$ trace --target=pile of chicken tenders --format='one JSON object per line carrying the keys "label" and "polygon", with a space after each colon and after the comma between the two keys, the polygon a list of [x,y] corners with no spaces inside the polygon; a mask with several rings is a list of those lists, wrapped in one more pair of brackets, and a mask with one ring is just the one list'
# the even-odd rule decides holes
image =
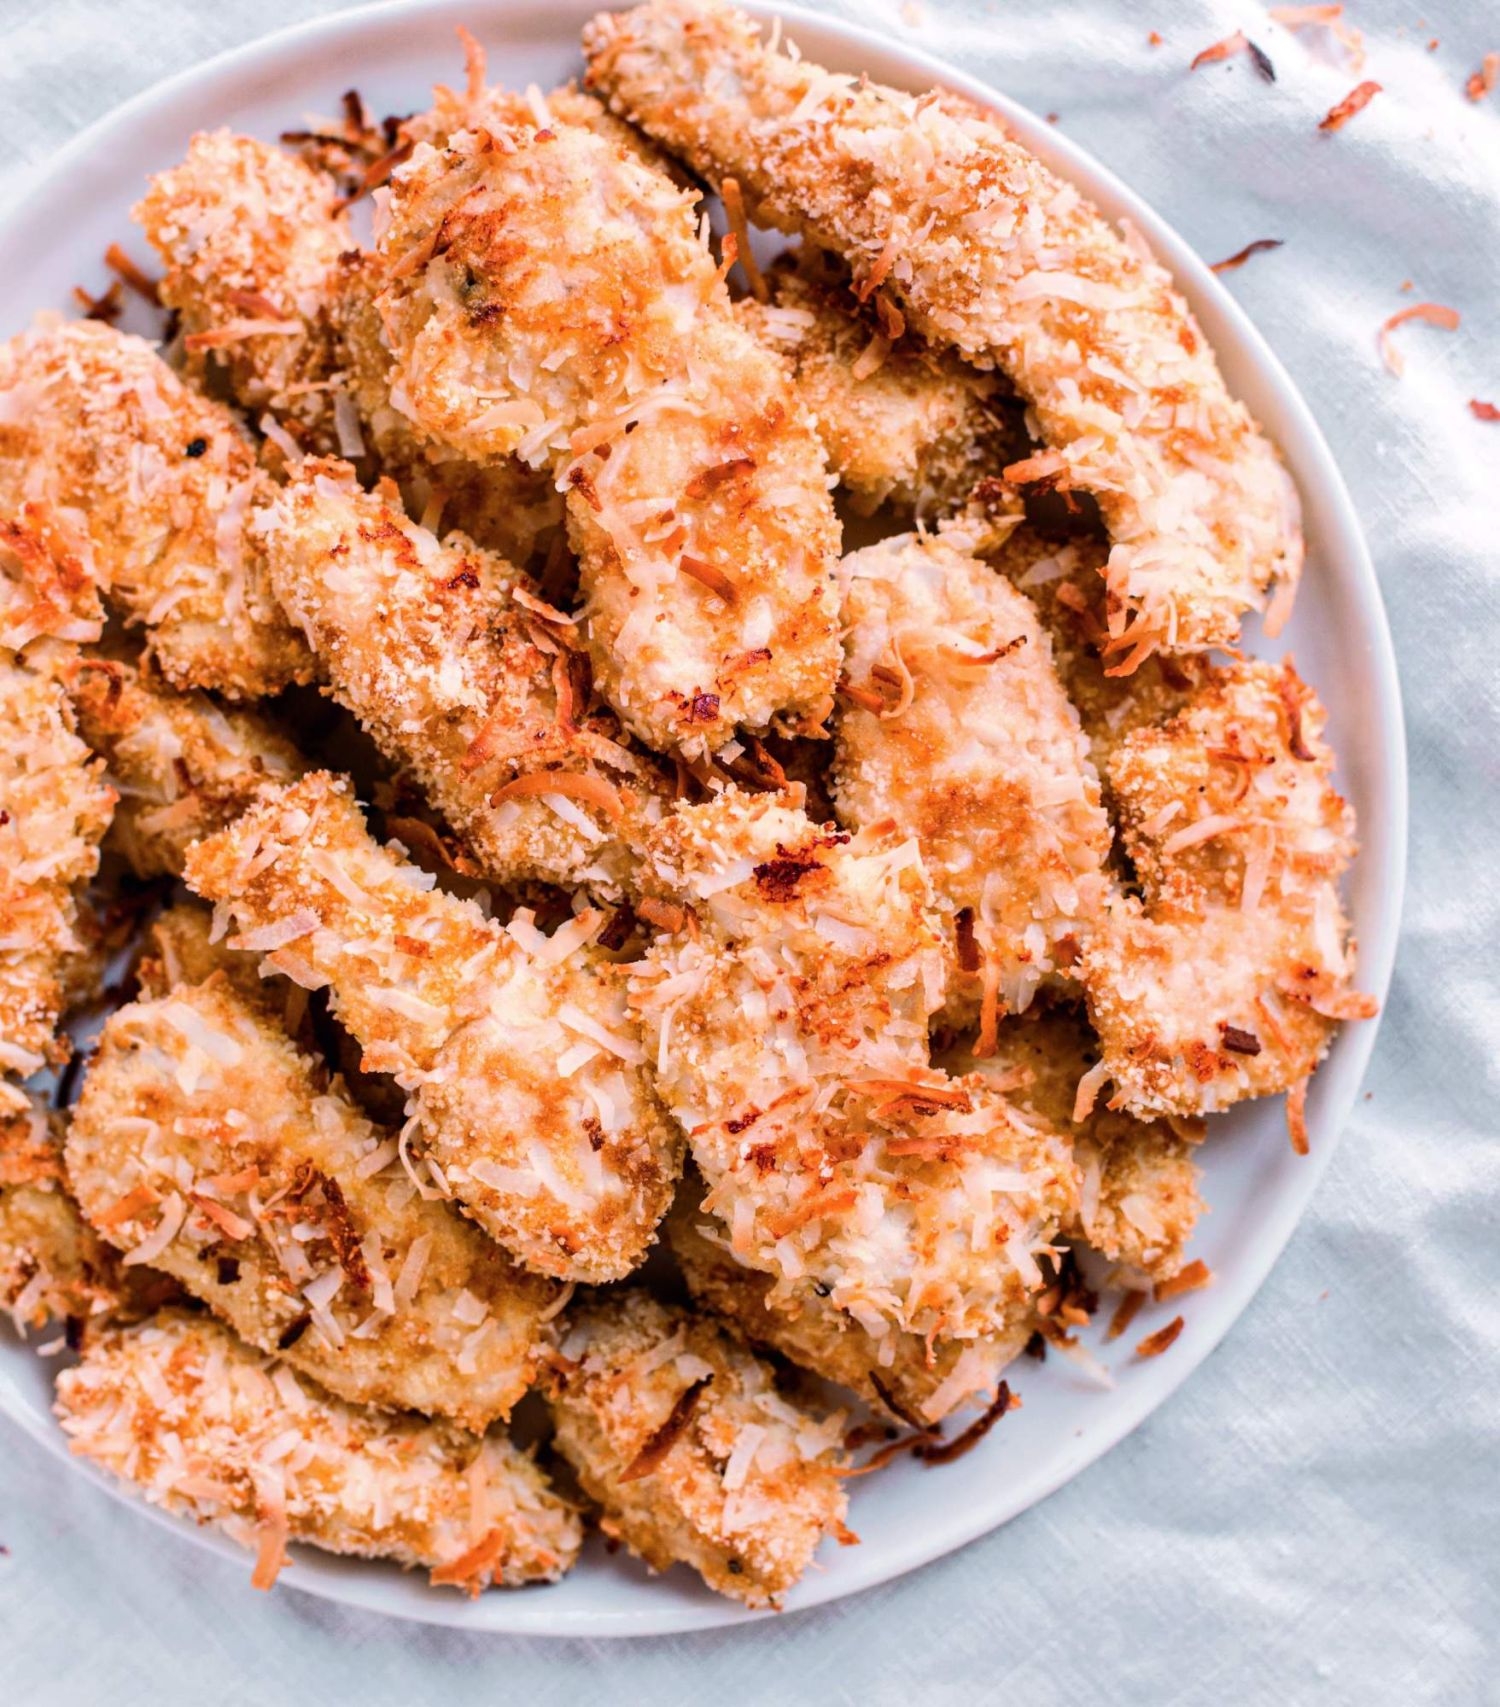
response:
{"label": "pile of chicken tenders", "polygon": [[[0,347],[0,1296],[18,1329],[62,1323],[56,1411],[75,1452],[254,1551],[256,1585],[274,1583],[290,1542],[397,1560],[470,1592],[561,1578],[593,1525],[661,1571],[680,1561],[749,1606],[778,1605],[826,1537],[847,1543],[845,1480],[876,1419],[930,1446],[951,1414],[1004,1412],[1002,1370],[1026,1348],[1076,1352],[1094,1287],[1168,1288],[1188,1269],[1207,1119],[1243,1099],[1284,1093],[1292,1144],[1306,1148],[1306,1087],[1340,1022],[1369,1016],[1338,884],[1356,849],[1316,696],[1292,668],[1236,649],[1246,612],[1285,622],[1302,562],[1296,491],[1162,268],[975,105],[940,89],[916,97],[819,67],[717,0],[655,0],[588,25],[580,87],[506,92],[470,39],[467,87],[378,130],[360,110],[274,145],[226,131],[198,135],[133,210],[157,260],[164,343],[53,314]],[[749,248],[750,225],[794,240],[770,266]],[[506,1427],[523,1398],[536,1414],[525,1449]],[[76,1056],[79,1014],[104,1024]]]}

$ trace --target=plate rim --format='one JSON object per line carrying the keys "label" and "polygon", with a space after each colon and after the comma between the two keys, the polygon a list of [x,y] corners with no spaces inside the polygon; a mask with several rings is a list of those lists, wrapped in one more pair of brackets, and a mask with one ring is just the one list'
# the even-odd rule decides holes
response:
{"label": "plate rim", "polygon": [[[1298,1189],[1282,1192],[1260,1237],[1223,1288],[1213,1321],[1112,1408],[1106,1422],[998,1498],[939,1528],[888,1543],[875,1564],[861,1571],[857,1555],[843,1570],[805,1581],[783,1618],[895,1580],[988,1534],[1044,1499],[1118,1445],[1183,1384],[1216,1349],[1259,1291],[1303,1217],[1342,1139],[1380,1033],[1400,935],[1409,835],[1409,790],[1404,709],[1388,613],[1354,502],[1311,407],[1245,309],[1169,222],[1097,157],[984,79],[899,36],[796,4],[736,0],[760,20],[780,16],[791,34],[839,37],[850,48],[900,60],[909,76],[945,83],[994,108],[1025,144],[1094,196],[1102,185],[1113,222],[1128,216],[1183,289],[1212,307],[1294,431],[1277,438],[1303,489],[1316,486],[1342,580],[1356,592],[1372,641],[1366,665],[1379,710],[1374,789],[1386,794],[1384,821],[1361,825],[1360,861],[1383,867],[1374,928],[1359,943],[1360,984],[1382,1003],[1377,1018],[1342,1030],[1336,1041],[1340,1083],[1309,1116],[1314,1145],[1298,1173]],[[667,1602],[649,1612],[592,1608],[547,1611],[543,1589],[484,1596],[478,1602],[434,1595],[391,1606],[388,1574],[368,1568],[332,1574],[288,1572],[285,1587],[389,1617],[476,1632],[581,1639],[660,1635],[750,1624],[778,1614],[750,1612],[730,1602]],[[278,29],[183,68],[122,101],[76,134],[40,167],[22,168],[22,182],[0,202],[0,246],[12,227],[35,215],[57,182],[152,110],[226,77],[245,82],[281,61],[334,41],[354,46],[365,24],[420,20],[455,10],[455,0],[373,0]],[[0,1369],[0,1414],[126,1507],[226,1559],[244,1556],[227,1538],[148,1503],[100,1470],[73,1457],[61,1431],[20,1397]],[[462,9],[476,32],[502,32],[517,0],[474,0]]]}

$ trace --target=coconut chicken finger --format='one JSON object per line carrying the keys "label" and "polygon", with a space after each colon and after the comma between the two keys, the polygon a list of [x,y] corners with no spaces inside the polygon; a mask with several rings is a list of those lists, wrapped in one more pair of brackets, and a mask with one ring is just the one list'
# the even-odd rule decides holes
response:
{"label": "coconut chicken finger", "polygon": [[176,1277],[261,1351],[277,1354],[345,1400],[444,1415],[478,1431],[508,1413],[531,1379],[539,1327],[556,1288],[514,1266],[496,1245],[444,1204],[423,1199],[399,1162],[397,1140],[371,1125],[310,1057],[300,1054],[273,1018],[221,977],[126,1007],[108,1020],[68,1130],[67,1166],[87,1218],[124,1253],[125,1264],[148,1263]]}
{"label": "coconut chicken finger", "polygon": [[885,291],[913,330],[1007,373],[1034,410],[1047,449],[1029,472],[1094,493],[1110,527],[1111,636],[1126,670],[1155,648],[1199,650],[1234,640],[1244,610],[1262,608],[1272,583],[1281,583],[1280,615],[1300,572],[1302,549],[1296,494],[1275,450],[1224,383],[1209,345],[1167,272],[981,109],[935,90],[919,97],[823,68],[762,39],[758,23],[716,0],[653,0],[628,12],[600,14],[584,31],[589,87],[712,184],[735,178],[753,220],[808,237],[845,257],[862,292]]}
{"label": "coconut chicken finger", "polygon": [[188,389],[147,342],[94,321],[41,324],[0,346],[0,511],[14,515],[26,503],[68,534],[72,549],[128,623],[146,627],[150,652],[165,679],[176,688],[210,687],[232,698],[257,697],[313,678],[312,658],[273,602],[258,553],[245,535],[246,518],[270,487],[230,410]]}
{"label": "coconut chicken finger", "polygon": [[581,914],[546,938],[524,910],[504,929],[471,902],[439,892],[393,843],[383,848],[371,838],[347,782],[316,772],[289,788],[262,797],[237,824],[191,849],[186,876],[195,891],[223,907],[240,927],[235,945],[264,953],[270,965],[309,987],[328,986],[337,1016],[362,1045],[367,1069],[392,1072],[414,1096],[414,1115],[437,1178],[467,1212],[527,1266],[558,1278],[599,1281],[621,1277],[640,1263],[671,1198],[681,1163],[681,1142],[649,1085],[638,1031],[626,1009],[623,968],[610,965],[589,945],[605,921],[602,913]]}
{"label": "coconut chicken finger", "polygon": [[221,129],[194,135],[183,162],[155,176],[133,215],[166,266],[159,288],[163,304],[180,315],[188,374],[201,382],[221,376],[235,400],[257,417],[267,411],[323,449],[338,444],[339,352],[331,294],[339,256],[355,246],[346,214],[333,210],[334,191],[327,177],[283,150]]}
{"label": "coconut chicken finger", "polygon": [[645,1027],[660,1092],[683,1128],[708,1187],[706,1207],[726,1225],[735,1257],[776,1277],[776,1304],[814,1292],[876,1336],[895,1331],[966,1339],[1007,1333],[1043,1282],[1039,1262],[1074,1198],[1074,1172],[1067,1146],[1022,1118],[980,1079],[955,1080],[928,1065],[928,1025],[945,996],[944,954],[918,847],[879,828],[857,837],[811,821],[773,796],[728,793],[702,806],[678,807],[652,838],[642,879],[664,931],[632,976],[631,1000]]}
{"label": "coconut chicken finger", "polygon": [[856,513],[867,516],[885,505],[898,514],[919,517],[942,513],[961,505],[977,481],[1029,454],[1029,444],[1005,398],[1008,389],[996,373],[981,371],[903,329],[900,317],[880,299],[880,319],[861,313],[855,294],[820,254],[805,247],[795,259],[782,260],[767,274],[767,301],[748,298],[738,306],[742,318],[761,340],[785,356],[794,371],[798,395],[814,415],[831,466]]}
{"label": "coconut chicken finger", "polygon": [[393,180],[389,216],[379,242],[389,281],[381,306],[396,359],[391,394],[428,433],[473,459],[516,453],[533,466],[551,466],[568,497],[569,533],[580,560],[587,635],[600,689],[632,730],[655,747],[697,757],[729,743],[736,730],[815,729],[829,710],[838,661],[833,566],[838,539],[820,443],[782,362],[737,320],[689,195],[631,151],[591,130],[562,125],[456,137],[443,152],[423,143]]}
{"label": "coconut chicken finger", "polygon": [[0,647],[19,653],[41,638],[73,642],[96,642],[103,630],[104,613],[94,576],[77,551],[77,542],[68,529],[52,521],[40,505],[21,503],[16,513],[0,516]]}
{"label": "coconut chicken finger", "polygon": [[[0,747],[0,1018],[0,1074],[30,1075],[48,1063],[66,1060],[68,1051],[54,1033],[68,1001],[70,968],[85,948],[77,899],[80,888],[97,870],[100,844],[110,820],[116,795],[105,780],[103,765],[79,739],[72,710],[63,689],[52,676],[8,657],[0,657],[0,724],[9,732]],[[0,1075],[0,1112],[21,1112],[28,1106],[24,1094]]]}
{"label": "coconut chicken finger", "polygon": [[1080,1172],[1078,1215],[1066,1230],[1115,1264],[1120,1280],[1137,1287],[1170,1279],[1182,1269],[1187,1245],[1203,1208],[1193,1154],[1205,1134],[1202,1121],[1180,1117],[1146,1122],[1097,1102],[1081,1121],[1073,1121],[1078,1087],[1099,1059],[1099,1046],[1086,1022],[1076,1011],[1056,1007],[1033,1010],[1000,1026],[995,1052],[984,1060],[961,1054],[944,1058],[953,1072],[976,1071],[1008,1086],[1015,1101],[1069,1137]]}
{"label": "coconut chicken finger", "polygon": [[986,566],[936,537],[899,535],[845,558],[846,677],[842,695],[832,787],[841,822],[858,829],[888,821],[917,842],[934,891],[951,959],[948,1021],[963,1025],[980,1016],[979,1053],[993,1049],[998,1014],[1025,1010],[1045,977],[1068,974],[1102,902],[1111,833],[1085,739],[1053,665],[1050,642],[1029,602]]}
{"label": "coconut chicken finger", "polygon": [[381,492],[364,494],[346,464],[307,463],[263,519],[264,533],[275,593],[321,659],[333,695],[359,718],[386,756],[420,784],[430,802],[465,839],[478,867],[499,883],[536,879],[619,899],[645,829],[661,815],[666,786],[654,760],[624,737],[613,714],[593,702],[588,659],[572,621],[543,602],[524,573],[455,533],[441,543]]}
{"label": "coconut chicken finger", "polygon": [[84,1221],[64,1174],[62,1151],[62,1116],[31,1101],[22,1110],[0,1116],[0,1314],[8,1314],[19,1331],[42,1327],[49,1319],[87,1326],[107,1317],[153,1308],[176,1291],[171,1281],[144,1269],[122,1269],[117,1253]]}
{"label": "coconut chicken finger", "polygon": [[290,780],[307,768],[297,748],[268,717],[250,708],[220,706],[202,692],[178,693],[165,686],[150,663],[106,656],[84,656],[68,668],[66,677],[84,740],[108,762],[108,776],[121,796],[110,829],[109,844],[122,854],[138,877],[180,876],[187,847],[195,840],[232,822],[267,782]]}
{"label": "coconut chicken finger", "polygon": [[714,1320],[665,1306],[641,1291],[627,1290],[603,1296],[570,1313],[547,1387],[556,1429],[556,1445],[602,1510],[601,1527],[660,1572],[681,1561],[696,1569],[711,1588],[754,1607],[771,1606],[804,1575],[825,1535],[854,1540],[843,1527],[846,1501],[839,1473],[843,1412],[821,1415],[789,1403],[776,1392],[771,1369]]}
{"label": "coconut chicken finger", "polygon": [[1023,1350],[1033,1328],[1024,1318],[1004,1337],[962,1341],[928,1340],[909,1332],[876,1336],[814,1293],[780,1306],[771,1297],[773,1277],[740,1264],[729,1251],[721,1224],[701,1209],[701,1182],[688,1181],[666,1222],[667,1240],[695,1304],[730,1323],[751,1346],[771,1349],[796,1365],[850,1389],[873,1408],[918,1428],[929,1427],[966,1403],[991,1396],[1003,1368]]}
{"label": "coconut chicken finger", "polygon": [[59,1375],[55,1410],[73,1451],[136,1487],[149,1503],[216,1527],[257,1555],[252,1583],[268,1590],[286,1563],[287,1542],[427,1568],[433,1581],[470,1591],[559,1579],[575,1561],[582,1539],[579,1517],[554,1492],[532,1459],[501,1436],[473,1437],[446,1424],[384,1415],[331,1399],[284,1364],[271,1365],[212,1319],[171,1310],[132,1329],[109,1331],[90,1342],[79,1365]]}
{"label": "coconut chicken finger", "polygon": [[1354,950],[1337,886],[1355,848],[1352,811],[1331,786],[1334,757],[1323,736],[1324,711],[1290,663],[1247,661],[1209,668],[1180,710],[1133,730],[1114,747],[1107,774],[1124,848],[1139,880],[1141,899],[1119,897],[1084,953],[1083,976],[1103,1054],[1092,1083],[1113,1085],[1109,1103],[1143,1116],[1207,1114],[1244,1098],[1287,1091],[1291,1137],[1300,1150],[1307,1141],[1302,1111],[1309,1076],[1326,1051],[1339,1021],[1371,1017],[1375,1002],[1352,988]]}

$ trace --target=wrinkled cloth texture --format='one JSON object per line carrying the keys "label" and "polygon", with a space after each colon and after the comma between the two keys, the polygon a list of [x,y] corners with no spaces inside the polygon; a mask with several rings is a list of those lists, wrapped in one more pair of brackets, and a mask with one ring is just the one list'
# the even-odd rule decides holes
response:
{"label": "wrinkled cloth texture", "polygon": [[[1463,84],[1500,41],[1498,0],[1350,0],[1369,58],[1357,72],[1325,31],[1287,32],[1255,4],[1113,0],[849,0],[826,7],[959,63],[1056,122],[1145,197],[1209,260],[1271,235],[1285,240],[1226,278],[1308,399],[1354,492],[1385,592],[1403,678],[1412,768],[1411,866],[1401,955],[1367,1086],[1310,1212],[1250,1310],[1186,1386],[1109,1456],[1004,1529],[901,1581],[772,1625],[624,1644],[488,1638],[385,1621],[289,1591],[252,1594],[247,1572],[182,1543],[101,1494],[16,1432],[0,1426],[0,1700],[8,1704],[413,1703],[725,1702],[1259,1704],[1500,1702],[1500,1145],[1500,997],[1497,992],[1500,699],[1500,425],[1475,418],[1469,399],[1500,403],[1500,91],[1471,103]],[[170,71],[333,5],[312,0],[203,5],[200,0],[0,0],[0,192],[8,193],[81,126]],[[1388,374],[1374,347],[1380,321],[1421,298],[1458,309],[1461,328],[1402,327],[1405,377]],[[1241,56],[1188,73],[1195,53],[1241,28],[1273,57],[1274,87]],[[1318,119],[1365,77],[1384,89],[1337,137],[1318,134]]]}

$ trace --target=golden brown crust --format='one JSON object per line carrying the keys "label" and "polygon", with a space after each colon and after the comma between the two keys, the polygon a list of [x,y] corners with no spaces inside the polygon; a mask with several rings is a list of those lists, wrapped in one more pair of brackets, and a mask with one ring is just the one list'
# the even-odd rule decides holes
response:
{"label": "golden brown crust", "polygon": [[592,701],[587,660],[573,624],[539,599],[535,585],[516,567],[453,533],[441,543],[381,494],[363,494],[344,463],[306,463],[262,523],[274,588],[324,664],[331,690],[464,838],[478,870],[499,883],[543,881],[619,899],[629,885],[635,847],[661,811],[665,787],[654,759],[623,736],[615,717]]}
{"label": "golden brown crust", "polygon": [[90,1343],[80,1364],[58,1376],[56,1412],[74,1451],[136,1486],[150,1503],[217,1527],[258,1554],[253,1584],[268,1589],[286,1562],[286,1541],[429,1568],[433,1582],[467,1590],[557,1580],[574,1564],[581,1541],[581,1525],[530,1459],[499,1434],[477,1439],[445,1424],[388,1417],[329,1398],[284,1366],[270,1366],[212,1319],[168,1311],[129,1331],[110,1331]]}
{"label": "golden brown crust", "polygon": [[224,974],[203,985],[179,985],[164,998],[130,1004],[108,1020],[69,1128],[68,1169],[86,1215],[130,1264],[145,1261],[175,1277],[263,1352],[276,1354],[345,1400],[447,1416],[478,1431],[509,1412],[532,1378],[539,1326],[556,1289],[513,1266],[487,1238],[444,1205],[425,1201],[401,1165],[396,1138],[365,1121],[321,1065],[298,1052],[264,1008],[242,998]]}
{"label": "golden brown crust", "polygon": [[740,325],[697,223],[691,199],[629,150],[594,131],[562,125],[459,137],[442,153],[423,143],[393,181],[390,218],[379,240],[388,275],[381,306],[394,355],[391,398],[433,438],[474,459],[515,453],[534,466],[549,466],[568,496],[569,535],[580,559],[590,647],[601,691],[633,730],[656,747],[698,757],[727,743],[736,730],[815,727],[828,710],[837,655],[832,568],[838,539],[818,440],[781,363]]}
{"label": "golden brown crust", "polygon": [[[89,946],[81,927],[77,893],[98,868],[99,850],[117,796],[104,779],[104,768],[77,736],[74,714],[61,685],[51,676],[3,654],[0,663],[0,821],[0,1025],[0,1072],[28,1076],[49,1061],[65,1061],[68,1051],[55,1036],[73,982]],[[25,1096],[0,1077],[0,1112],[25,1109]]]}
{"label": "golden brown crust", "polygon": [[938,1339],[931,1344],[910,1332],[873,1336],[851,1317],[810,1291],[785,1304],[773,1299],[774,1277],[743,1266],[727,1251],[721,1224],[702,1210],[703,1183],[693,1175],[685,1182],[665,1225],[665,1235],[695,1304],[732,1324],[752,1347],[773,1350],[797,1366],[846,1387],[871,1407],[909,1425],[931,1426],[961,1406],[991,1393],[1004,1367],[1024,1348],[1032,1328],[1024,1319],[1006,1336],[962,1341]]}
{"label": "golden brown crust", "polygon": [[912,534],[893,537],[844,559],[846,673],[837,729],[833,789],[841,821],[855,829],[892,821],[899,832],[915,838],[931,881],[949,957],[948,1023],[967,1027],[979,1018],[982,1050],[989,1047],[998,1013],[1024,1011],[1044,980],[1066,979],[1103,901],[1110,830],[1078,720],[1054,670],[1050,642],[1029,603],[984,565],[939,537]]}
{"label": "golden brown crust", "polygon": [[306,768],[299,749],[270,718],[252,708],[222,707],[202,692],[179,693],[165,686],[150,665],[105,655],[84,655],[67,671],[67,683],[85,742],[107,761],[109,777],[120,795],[108,841],[139,877],[179,876],[190,843],[232,822],[267,782],[290,780]]}
{"label": "golden brown crust", "polygon": [[708,1318],[669,1308],[637,1290],[602,1297],[569,1313],[548,1387],[559,1449],[603,1511],[600,1524],[658,1571],[682,1561],[697,1569],[711,1588],[753,1606],[773,1605],[804,1574],[825,1534],[841,1532],[846,1503],[838,1472],[842,1414],[820,1417],[778,1396],[768,1368],[731,1333]]}
{"label": "golden brown crust", "polygon": [[546,939],[524,910],[504,929],[474,904],[441,892],[394,847],[374,843],[347,783],[317,772],[291,787],[265,796],[234,826],[191,850],[186,879],[201,895],[223,906],[241,931],[235,944],[261,948],[271,966],[312,987],[328,984],[336,1013],[364,1047],[366,1067],[391,1072],[414,1094],[414,1111],[440,1181],[481,1225],[531,1268],[560,1278],[598,1281],[622,1277],[639,1264],[670,1201],[681,1163],[681,1140],[657,1101],[644,1069],[644,1051],[625,1004],[624,973],[589,946],[605,922],[602,913],[583,913]]}
{"label": "golden brown crust", "polygon": [[236,420],[226,407],[190,390],[145,341],[93,321],[41,324],[0,346],[0,511],[13,514],[28,503],[69,546],[126,621],[147,628],[149,650],[164,678],[177,689],[209,688],[235,699],[263,696],[313,677],[312,659],[273,602],[259,553],[245,534],[248,516],[271,488]]}

